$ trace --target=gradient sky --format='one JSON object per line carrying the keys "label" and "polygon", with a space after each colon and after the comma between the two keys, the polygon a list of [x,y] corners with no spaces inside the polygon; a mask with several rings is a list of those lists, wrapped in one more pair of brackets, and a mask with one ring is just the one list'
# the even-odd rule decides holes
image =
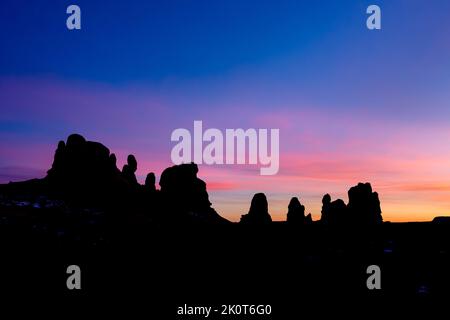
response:
{"label": "gradient sky", "polygon": [[[290,197],[297,196],[316,220],[320,218],[321,200],[324,193],[347,200],[347,190],[360,181],[369,181],[380,196],[384,219],[394,221],[424,221],[438,215],[450,215],[450,0],[333,1],[248,1],[244,0],[146,1],[46,1],[2,0],[0,6],[0,183],[44,176],[51,163],[57,142],[75,132],[105,144],[117,155],[120,167],[130,152],[137,156],[139,180],[149,171],[159,173],[170,164],[171,132],[180,127],[192,129],[194,120],[202,120],[204,128],[280,128],[280,172],[274,176],[259,176],[259,166],[200,166],[199,176],[207,182],[211,201],[219,213],[234,221],[247,212],[252,195],[257,192],[266,192],[273,219],[284,220]],[[382,31],[370,31],[365,27],[366,7],[377,3],[382,9]],[[82,12],[82,30],[70,31],[65,27],[67,5],[79,4]]]}

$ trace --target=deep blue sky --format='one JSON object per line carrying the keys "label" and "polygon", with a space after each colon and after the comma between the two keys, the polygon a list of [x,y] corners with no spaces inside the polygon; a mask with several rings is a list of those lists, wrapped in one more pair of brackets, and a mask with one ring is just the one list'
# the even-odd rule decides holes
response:
{"label": "deep blue sky", "polygon": [[[192,85],[192,81],[208,81],[212,78],[226,79],[237,72],[255,74],[248,81],[267,81],[261,90],[266,92],[270,88],[302,87],[309,99],[342,108],[360,108],[360,102],[370,93],[370,88],[387,89],[394,84],[402,91],[413,93],[430,86],[436,90],[436,82],[448,84],[448,43],[450,2],[445,0],[425,1],[421,0],[377,1],[382,9],[382,31],[369,32],[365,27],[365,8],[374,1],[204,1],[200,0],[192,1],[41,1],[5,0],[0,5],[0,36],[2,43],[0,62],[0,76],[51,76],[61,79],[123,85],[135,84],[149,86],[155,90],[162,90],[169,80],[180,86]],[[72,3],[78,4],[82,11],[82,31],[68,31],[65,27],[66,7]],[[395,98],[386,92],[382,96],[373,94],[371,107],[385,105]],[[413,99],[397,103],[397,107],[417,110],[415,101],[429,99],[421,95]],[[330,97],[322,95],[325,84]],[[174,91],[172,82],[166,90]]]}
{"label": "deep blue sky", "polygon": [[[352,16],[362,18],[363,5],[343,5],[342,0],[325,4],[315,1],[304,3],[300,1],[220,1],[82,1],[15,1],[2,1],[0,15],[2,47],[1,73],[6,74],[19,74],[50,73],[67,77],[113,82],[137,81],[142,80],[157,81],[169,76],[190,77],[224,72],[241,65],[254,64],[306,47],[335,27],[340,29]],[[69,3],[77,3],[82,9],[82,32],[68,32],[65,28],[65,9]]]}
{"label": "deep blue sky", "polygon": [[[424,50],[429,30],[435,30],[450,11],[450,3],[446,1],[376,1],[383,9],[383,36],[376,32],[368,33],[365,29],[365,8],[374,1],[245,1],[215,0],[175,1],[171,0],[161,1],[45,1],[3,0],[0,5],[1,73],[5,75],[54,74],[62,77],[121,83],[129,81],[159,81],[167,77],[180,77],[187,78],[222,73],[244,65],[255,65],[301,51],[300,59],[340,58],[345,53],[351,56],[364,54],[369,57],[391,53],[388,47],[401,45],[400,55],[412,50]],[[77,3],[82,9],[82,32],[70,32],[65,28],[66,8],[71,3]],[[415,54],[403,55],[404,60],[408,61]],[[447,22],[440,27],[449,27]],[[319,46],[316,50],[310,46]]]}

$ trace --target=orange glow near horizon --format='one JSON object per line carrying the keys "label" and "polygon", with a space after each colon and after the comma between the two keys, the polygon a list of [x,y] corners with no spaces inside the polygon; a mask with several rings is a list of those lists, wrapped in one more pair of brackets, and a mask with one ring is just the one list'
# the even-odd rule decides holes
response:
{"label": "orange glow near horizon", "polygon": [[[28,116],[31,123],[65,123],[64,128],[55,133],[44,135],[11,131],[3,134],[0,143],[0,182],[16,181],[45,176],[46,169],[50,168],[58,141],[75,132],[82,134],[89,140],[101,142],[117,155],[118,168],[122,168],[128,154],[134,154],[138,162],[137,176],[142,183],[148,172],[154,172],[158,178],[164,169],[172,165],[170,155],[173,144],[170,140],[171,132],[178,127],[192,129],[194,120],[201,119],[205,130],[209,128],[278,128],[280,133],[279,173],[272,176],[260,176],[260,165],[199,165],[199,178],[205,181],[214,208],[227,219],[238,221],[241,215],[247,213],[252,196],[263,191],[269,200],[270,212],[274,220],[285,220],[288,204],[291,197],[297,196],[316,221],[320,218],[322,196],[328,192],[333,199],[341,198],[347,203],[347,190],[359,182],[370,182],[374,191],[379,192],[384,221],[430,221],[436,216],[450,215],[450,130],[446,121],[414,121],[379,113],[375,108],[371,114],[363,106],[345,111],[333,106],[310,105],[293,99],[285,102],[274,111],[249,102],[214,100],[208,101],[208,106],[217,105],[221,108],[209,108],[206,113],[197,108],[185,113],[175,102],[156,99],[152,93],[124,89],[120,90],[98,86],[89,87],[73,85],[62,81],[17,80],[0,83],[0,92],[11,94],[11,107],[2,115],[14,119],[15,113]],[[74,107],[61,110],[59,105],[72,102]],[[224,119],[223,111],[231,115],[240,115]],[[105,118],[105,114],[118,116]],[[121,112],[127,105],[127,113]],[[155,113],[159,118],[154,121]]]}

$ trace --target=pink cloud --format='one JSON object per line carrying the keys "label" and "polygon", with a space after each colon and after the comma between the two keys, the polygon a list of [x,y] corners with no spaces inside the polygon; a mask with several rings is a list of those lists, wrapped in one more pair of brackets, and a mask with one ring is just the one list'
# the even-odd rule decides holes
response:
{"label": "pink cloud", "polygon": [[[0,79],[0,101],[6,106],[0,116],[0,120],[30,124],[31,128],[21,132],[3,132],[0,144],[0,167],[34,168],[43,172],[50,167],[57,141],[76,131],[84,134],[87,139],[101,141],[117,155],[119,168],[123,165],[128,154],[133,153],[138,159],[138,175],[141,183],[148,172],[153,171],[158,177],[166,167],[171,166],[170,151],[173,145],[170,141],[170,133],[176,128],[183,127],[192,128],[193,120],[204,120],[204,128],[280,128],[280,170],[278,176],[259,176],[259,166],[212,166],[200,165],[199,177],[206,182],[215,206],[224,216],[236,219],[246,210],[254,192],[266,192],[271,202],[271,210],[275,218],[284,219],[289,197],[300,196],[316,219],[320,217],[321,196],[326,192],[345,199],[348,188],[360,181],[369,181],[380,193],[384,213],[392,220],[401,220],[409,214],[416,219],[429,219],[431,212],[445,214],[450,212],[449,201],[445,194],[450,187],[450,149],[444,147],[450,144],[450,130],[447,126],[405,123],[397,120],[386,120],[357,110],[347,114],[313,106],[286,102],[273,113],[265,110],[254,103],[242,102],[237,98],[221,101],[210,98],[205,100],[195,95],[185,101],[178,94],[176,100],[148,88],[126,87],[118,88],[96,84],[70,83],[54,79]],[[22,170],[21,176],[32,175],[31,171]]]}

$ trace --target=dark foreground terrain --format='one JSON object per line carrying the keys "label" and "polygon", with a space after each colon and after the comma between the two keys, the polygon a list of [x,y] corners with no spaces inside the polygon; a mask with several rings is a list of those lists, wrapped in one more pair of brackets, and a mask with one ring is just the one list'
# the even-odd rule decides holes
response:
{"label": "dark foreground terrain", "polygon": [[[316,224],[294,227],[281,222],[259,227],[231,224],[214,226],[168,227],[154,227],[143,217],[121,222],[97,212],[71,212],[56,218],[61,213],[35,208],[16,209],[1,207],[0,230],[2,247],[1,280],[1,292],[12,298],[42,298],[50,304],[60,301],[81,306],[87,303],[102,304],[110,311],[127,306],[131,310],[141,309],[148,314],[163,314],[165,319],[191,319],[177,316],[177,307],[185,305],[210,305],[219,308],[223,304],[271,304],[273,319],[284,319],[284,315],[296,315],[307,311],[328,312],[327,306],[344,310],[353,310],[355,304],[361,304],[379,311],[391,304],[423,302],[448,298],[450,281],[449,237],[450,225],[427,223],[385,224],[363,230],[335,229]],[[80,266],[82,290],[68,290],[66,286],[66,268],[73,264]],[[369,265],[378,265],[381,269],[381,290],[369,290],[365,284],[369,275],[365,272]]]}

